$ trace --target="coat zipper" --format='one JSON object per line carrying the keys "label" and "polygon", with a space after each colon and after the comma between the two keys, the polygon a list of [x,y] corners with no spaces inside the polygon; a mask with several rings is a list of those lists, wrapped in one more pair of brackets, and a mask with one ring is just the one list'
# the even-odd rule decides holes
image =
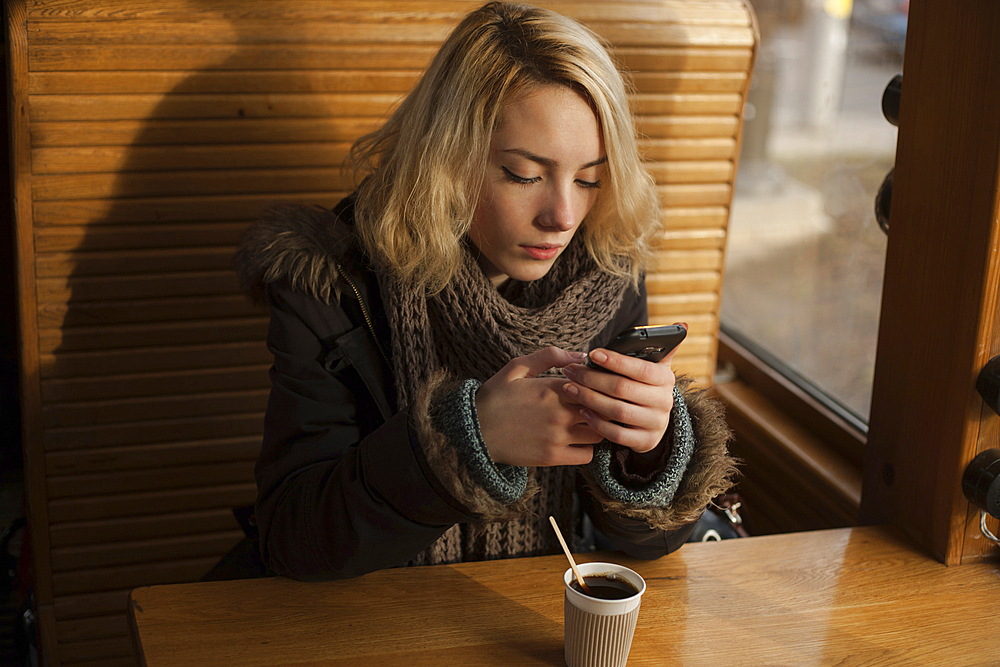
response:
{"label": "coat zipper", "polygon": [[368,329],[378,349],[380,354],[390,369],[392,368],[392,364],[388,356],[384,350],[375,330],[373,322],[371,318],[367,307],[361,295],[359,290],[353,281],[343,270],[340,264],[336,263],[337,269],[340,276],[342,276],[351,288],[359,304]]}

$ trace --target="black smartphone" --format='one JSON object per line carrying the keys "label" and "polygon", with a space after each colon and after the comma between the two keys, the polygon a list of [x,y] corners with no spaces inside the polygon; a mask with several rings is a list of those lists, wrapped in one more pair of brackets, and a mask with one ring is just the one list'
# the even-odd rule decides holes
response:
{"label": "black smartphone", "polygon": [[[688,330],[680,325],[655,325],[632,327],[622,332],[610,343],[605,348],[633,357],[645,359],[654,363],[659,361],[668,354],[682,342],[686,336]],[[588,358],[587,365],[598,370],[607,370],[594,364]]]}

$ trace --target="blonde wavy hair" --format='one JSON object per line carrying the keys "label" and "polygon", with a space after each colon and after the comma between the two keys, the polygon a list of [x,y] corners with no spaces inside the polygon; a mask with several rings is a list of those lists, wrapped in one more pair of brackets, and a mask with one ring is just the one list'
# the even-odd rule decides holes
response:
{"label": "blonde wavy hair", "polygon": [[463,250],[462,239],[469,230],[485,173],[492,134],[507,103],[540,85],[564,85],[584,96],[594,110],[602,131],[608,162],[598,198],[579,230],[588,251],[601,270],[638,282],[649,252],[650,239],[659,227],[658,198],[653,179],[642,165],[624,80],[598,36],[576,21],[547,10],[503,2],[491,2],[467,15],[447,38],[418,83],[380,129],[359,139],[349,155],[357,178],[368,176],[359,183],[355,215],[359,234],[369,254],[387,264],[403,283],[419,285],[432,294],[444,288],[459,267]]}

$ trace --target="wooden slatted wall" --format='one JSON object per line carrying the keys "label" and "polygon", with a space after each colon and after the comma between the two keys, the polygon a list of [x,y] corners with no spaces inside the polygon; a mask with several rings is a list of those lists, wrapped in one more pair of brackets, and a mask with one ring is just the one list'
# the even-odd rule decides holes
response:
{"label": "wooden slatted wall", "polygon": [[[36,590],[45,656],[52,665],[131,665],[124,616],[126,593],[138,585],[197,580],[242,536],[228,508],[253,502],[252,474],[267,393],[266,313],[251,307],[240,293],[229,263],[238,236],[264,203],[282,199],[332,205],[351,188],[338,168],[352,140],[375,125],[409,88],[460,15],[480,3],[457,0],[8,0],[14,180],[21,320],[25,454],[37,577]],[[741,128],[741,111],[757,42],[750,9],[737,0],[590,1],[545,3],[588,23],[614,43],[618,59],[634,73],[643,146],[660,186],[667,227],[657,265],[649,276],[651,316],[655,322],[688,321],[692,333],[675,363],[678,369],[709,383],[714,366],[724,245]]]}

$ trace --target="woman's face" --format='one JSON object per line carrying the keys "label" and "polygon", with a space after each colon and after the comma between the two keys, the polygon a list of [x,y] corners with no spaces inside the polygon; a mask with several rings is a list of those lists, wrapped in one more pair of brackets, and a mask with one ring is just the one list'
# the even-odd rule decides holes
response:
{"label": "woman's face", "polygon": [[478,261],[488,278],[497,286],[509,277],[523,281],[531,281],[543,277],[566,247],[595,202],[606,167],[606,159],[600,128],[595,114],[582,96],[564,86],[546,85],[534,89],[512,101],[504,108],[491,140],[486,175],[470,229],[470,237],[480,252]]}

